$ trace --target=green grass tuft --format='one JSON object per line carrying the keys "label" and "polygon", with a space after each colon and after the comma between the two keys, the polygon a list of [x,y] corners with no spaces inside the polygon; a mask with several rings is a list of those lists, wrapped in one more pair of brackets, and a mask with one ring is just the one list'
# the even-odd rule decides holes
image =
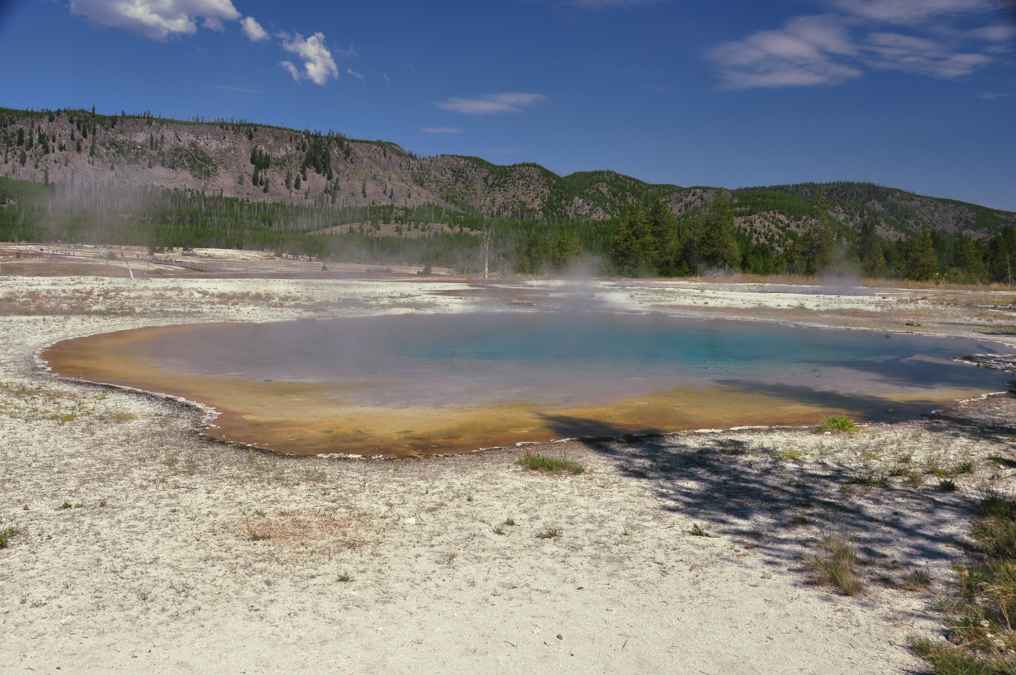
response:
{"label": "green grass tuft", "polygon": [[833,586],[845,595],[852,596],[857,595],[863,591],[863,583],[856,570],[857,564],[857,557],[853,547],[843,538],[836,536],[831,536],[823,539],[820,543],[820,553],[814,556],[810,562],[813,571],[820,582]]}
{"label": "green grass tuft", "polygon": [[545,473],[578,475],[584,473],[585,469],[581,464],[567,459],[550,457],[539,454],[526,453],[518,459],[517,463],[531,471],[536,471]]}
{"label": "green grass tuft", "polygon": [[10,526],[0,530],[0,549],[6,549],[9,545],[10,539],[14,537],[19,532],[16,528]]}
{"label": "green grass tuft", "polygon": [[939,491],[946,492],[954,492],[958,489],[956,483],[951,479],[941,479],[937,487]]}
{"label": "green grass tuft", "polygon": [[859,431],[859,428],[853,420],[845,416],[831,416],[826,419],[819,428],[819,432],[828,433],[855,433]]}

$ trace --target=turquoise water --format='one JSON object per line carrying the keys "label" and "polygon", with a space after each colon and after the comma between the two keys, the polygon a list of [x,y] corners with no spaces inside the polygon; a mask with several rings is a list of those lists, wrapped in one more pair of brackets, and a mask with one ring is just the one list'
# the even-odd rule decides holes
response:
{"label": "turquoise water", "polygon": [[1001,391],[1007,378],[1003,374],[952,362],[959,355],[1001,351],[994,343],[855,331],[806,329],[746,322],[686,320],[654,315],[591,313],[553,314],[513,313],[379,317],[316,321],[198,326],[186,333],[162,336],[147,344],[145,354],[164,367],[192,373],[235,376],[265,380],[296,380],[356,384],[350,396],[359,402],[396,405],[424,402],[457,405],[513,401],[596,402],[664,390],[721,384],[756,391],[797,393],[804,399],[831,396],[875,397],[886,392],[912,391],[916,393],[958,388],[982,391]]}

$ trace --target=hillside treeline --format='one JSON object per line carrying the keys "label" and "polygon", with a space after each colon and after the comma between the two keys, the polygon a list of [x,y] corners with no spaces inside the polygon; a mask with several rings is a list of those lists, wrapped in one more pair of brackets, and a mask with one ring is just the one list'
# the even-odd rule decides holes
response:
{"label": "hillside treeline", "polygon": [[721,197],[708,206],[678,218],[660,201],[630,207],[616,225],[607,255],[615,272],[625,275],[681,276],[711,271],[745,272],[759,275],[845,273],[884,278],[898,278],[924,281],[941,280],[958,283],[1013,283],[1016,273],[1016,227],[1001,228],[991,237],[975,238],[963,232],[953,233],[920,228],[904,236],[887,237],[880,232],[878,214],[863,214],[859,228],[851,228],[829,218],[821,218],[805,231],[789,230],[772,240],[763,242],[736,227],[734,200]]}
{"label": "hillside treeline", "polygon": [[[659,195],[629,205],[619,217],[610,220],[497,218],[436,207],[373,206],[333,208],[250,201],[181,190],[40,185],[0,178],[0,241],[58,241],[80,243],[142,245],[152,249],[212,247],[265,250],[353,262],[447,266],[469,274],[482,269],[485,255],[492,271],[529,274],[558,274],[581,261],[596,260],[602,273],[629,276],[683,276],[714,271],[806,275],[842,272],[867,276],[970,283],[1011,282],[1016,272],[1016,228],[1010,227],[983,238],[920,227],[903,237],[880,232],[878,214],[860,214],[860,226],[851,227],[813,210],[801,214],[808,226],[789,227],[761,236],[737,225],[737,216],[772,210],[772,196],[762,192],[746,197],[722,196],[677,218]],[[328,230],[345,225],[339,233]]]}

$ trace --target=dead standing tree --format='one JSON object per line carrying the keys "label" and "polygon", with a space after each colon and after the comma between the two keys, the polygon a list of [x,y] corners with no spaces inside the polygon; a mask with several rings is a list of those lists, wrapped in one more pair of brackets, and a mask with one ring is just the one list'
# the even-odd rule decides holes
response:
{"label": "dead standing tree", "polygon": [[486,225],[483,230],[481,244],[483,259],[483,279],[488,281],[489,275],[489,266],[490,252],[493,236],[493,229],[490,225]]}

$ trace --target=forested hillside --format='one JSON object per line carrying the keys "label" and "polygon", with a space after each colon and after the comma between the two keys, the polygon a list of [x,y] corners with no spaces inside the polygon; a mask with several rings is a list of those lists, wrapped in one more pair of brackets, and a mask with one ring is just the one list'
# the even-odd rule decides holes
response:
{"label": "forested hillside", "polygon": [[495,268],[530,273],[563,269],[581,257],[596,257],[608,273],[677,275],[724,269],[764,273],[813,273],[842,268],[879,276],[1008,282],[1014,265],[1016,214],[869,184],[851,183],[808,184],[734,190],[649,184],[607,170],[561,176],[535,164],[498,166],[478,158],[458,156],[419,157],[389,142],[353,140],[336,133],[313,133],[236,121],[174,121],[147,115],[99,115],[83,110],[23,111],[0,109],[0,175],[15,179],[0,181],[0,238],[139,243],[156,248],[171,246],[214,246],[267,248],[362,260],[451,265],[465,271],[476,270],[483,241],[489,242]]}

